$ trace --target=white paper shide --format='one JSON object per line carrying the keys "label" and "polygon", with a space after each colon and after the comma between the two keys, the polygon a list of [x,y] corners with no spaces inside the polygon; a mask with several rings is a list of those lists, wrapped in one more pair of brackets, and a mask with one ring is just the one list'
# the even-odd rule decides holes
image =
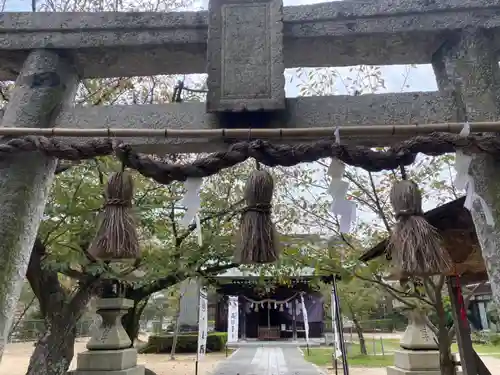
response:
{"label": "white paper shide", "polygon": [[201,206],[201,202],[200,193],[203,181],[203,178],[188,178],[184,183],[184,187],[186,192],[180,204],[186,207],[186,211],[183,217],[180,222],[181,225],[185,227],[189,226],[193,221],[196,226],[196,230],[198,241],[199,246],[202,246],[202,239],[201,224],[199,215],[199,211]]}
{"label": "white paper shide", "polygon": [[[346,233],[350,232],[353,221],[355,221],[357,215],[355,202],[347,199],[346,196],[349,186],[348,182],[341,180],[345,171],[345,164],[336,158],[332,158],[327,174],[331,177],[330,185],[328,191],[333,199],[330,209],[331,212],[339,218],[339,229],[341,233]],[[336,143],[340,143],[339,129],[337,128],[335,132]]]}
{"label": "white paper shide", "polygon": [[239,329],[239,309],[238,296],[229,296],[228,299],[228,343],[234,343],[238,341]]}
{"label": "white paper shide", "polygon": [[[478,201],[481,206],[487,225],[494,226],[495,224],[494,218],[492,213],[486,202],[475,190],[475,182],[473,177],[469,174],[469,170],[473,157],[466,154],[461,150],[457,150],[455,162],[456,176],[454,184],[457,189],[466,191],[466,198],[464,203],[464,207],[471,211],[474,202]],[[461,136],[465,137],[470,134],[470,125],[466,123],[460,133]]]}
{"label": "white paper shide", "polygon": [[304,300],[303,295],[302,293],[300,297],[301,299],[301,306],[303,317],[305,334],[305,338],[307,343],[309,342],[309,331],[308,316],[307,311]]}
{"label": "white paper shide", "polygon": [[207,312],[208,308],[207,297],[207,293],[205,289],[200,289],[199,308],[199,325],[198,346],[197,357],[198,359],[204,356],[206,352],[206,347],[208,331],[208,314]]}

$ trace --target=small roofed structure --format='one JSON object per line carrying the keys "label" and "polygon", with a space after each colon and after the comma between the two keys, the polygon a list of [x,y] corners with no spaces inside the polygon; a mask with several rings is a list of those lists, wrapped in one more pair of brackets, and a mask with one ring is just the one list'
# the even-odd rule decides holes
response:
{"label": "small roofed structure", "polygon": [[[438,230],[443,240],[443,246],[449,254],[453,265],[452,270],[447,270],[442,273],[446,278],[452,309],[452,313],[456,329],[456,336],[460,354],[463,375],[492,375],[473,348],[470,333],[470,326],[466,319],[461,318],[461,311],[464,307],[463,300],[460,284],[465,285],[489,280],[473,222],[470,212],[464,207],[465,197],[458,199],[440,206],[423,214],[425,219]],[[390,239],[386,239],[363,254],[359,259],[365,263],[384,255],[388,256],[387,247]],[[399,278],[418,275],[399,275],[395,264],[395,272],[391,276]]]}
{"label": "small roofed structure", "polygon": [[[486,269],[470,212],[464,207],[465,197],[463,197],[442,205],[425,213],[424,216],[430,224],[434,226],[440,233],[443,239],[443,244],[450,256],[454,266],[452,270],[442,273],[446,276],[460,276],[461,283],[466,284],[488,280]],[[387,254],[387,247],[389,240],[385,239],[366,252],[359,258],[361,261],[366,262]],[[396,272],[393,276],[398,276]]]}

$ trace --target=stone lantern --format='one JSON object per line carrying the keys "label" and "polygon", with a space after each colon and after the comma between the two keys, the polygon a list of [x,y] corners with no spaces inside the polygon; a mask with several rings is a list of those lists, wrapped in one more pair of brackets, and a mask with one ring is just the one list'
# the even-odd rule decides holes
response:
{"label": "stone lantern", "polygon": [[411,310],[408,312],[409,324],[401,339],[400,344],[401,348],[408,350],[426,350],[430,351],[439,350],[437,338],[432,330],[427,326],[422,312],[418,310]]}
{"label": "stone lantern", "polygon": [[[416,310],[410,310],[408,313],[409,323],[407,328],[401,339],[400,344],[401,349],[394,352],[394,366],[387,367],[387,375],[441,375],[438,342],[437,338],[433,331],[427,326],[422,311]],[[457,371],[457,375],[461,375],[461,371]]]}
{"label": "stone lantern", "polygon": [[121,297],[119,282],[111,280],[106,280],[101,297],[97,300],[96,304],[97,312],[102,318],[100,327],[94,331],[93,335],[86,346],[88,350],[77,355],[77,366],[76,370],[68,372],[68,374],[75,375],[145,375],[145,368],[141,365],[137,365],[137,360],[138,354],[136,349],[131,347],[132,343],[121,323],[121,319],[133,305],[133,301],[125,298]]}

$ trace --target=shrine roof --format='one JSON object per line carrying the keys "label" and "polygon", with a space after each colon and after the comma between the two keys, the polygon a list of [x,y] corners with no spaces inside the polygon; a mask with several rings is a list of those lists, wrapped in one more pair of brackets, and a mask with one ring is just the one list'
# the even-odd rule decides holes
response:
{"label": "shrine roof", "polygon": [[[217,279],[247,279],[263,277],[266,278],[272,278],[277,276],[270,271],[266,272],[261,272],[234,267],[234,268],[229,269],[222,273],[221,273],[214,277]],[[287,275],[292,278],[297,277],[297,278],[312,277],[316,276],[314,268],[306,267],[293,270]]]}

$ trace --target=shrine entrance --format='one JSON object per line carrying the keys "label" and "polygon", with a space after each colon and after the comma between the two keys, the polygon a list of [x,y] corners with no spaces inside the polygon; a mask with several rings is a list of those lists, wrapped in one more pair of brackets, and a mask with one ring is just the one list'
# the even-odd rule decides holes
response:
{"label": "shrine entrance", "polygon": [[248,307],[244,313],[246,314],[245,319],[247,326],[247,338],[254,338],[266,340],[273,340],[281,338],[281,332],[284,328],[292,326],[292,321],[287,316],[271,303],[267,303],[257,311],[254,310],[251,305],[246,304]]}
{"label": "shrine entrance", "polygon": [[256,276],[232,276],[232,272],[228,273],[217,277],[218,290],[217,288],[218,300],[216,309],[215,330],[223,332],[227,331],[227,301],[229,296],[238,296],[239,318],[238,337],[242,340],[293,340],[305,338],[305,331],[302,307],[302,297],[308,315],[309,327],[309,338],[322,338],[324,314],[323,297],[316,286],[317,277],[311,276],[302,276],[290,279],[280,283],[276,279],[270,278],[263,279]]}

